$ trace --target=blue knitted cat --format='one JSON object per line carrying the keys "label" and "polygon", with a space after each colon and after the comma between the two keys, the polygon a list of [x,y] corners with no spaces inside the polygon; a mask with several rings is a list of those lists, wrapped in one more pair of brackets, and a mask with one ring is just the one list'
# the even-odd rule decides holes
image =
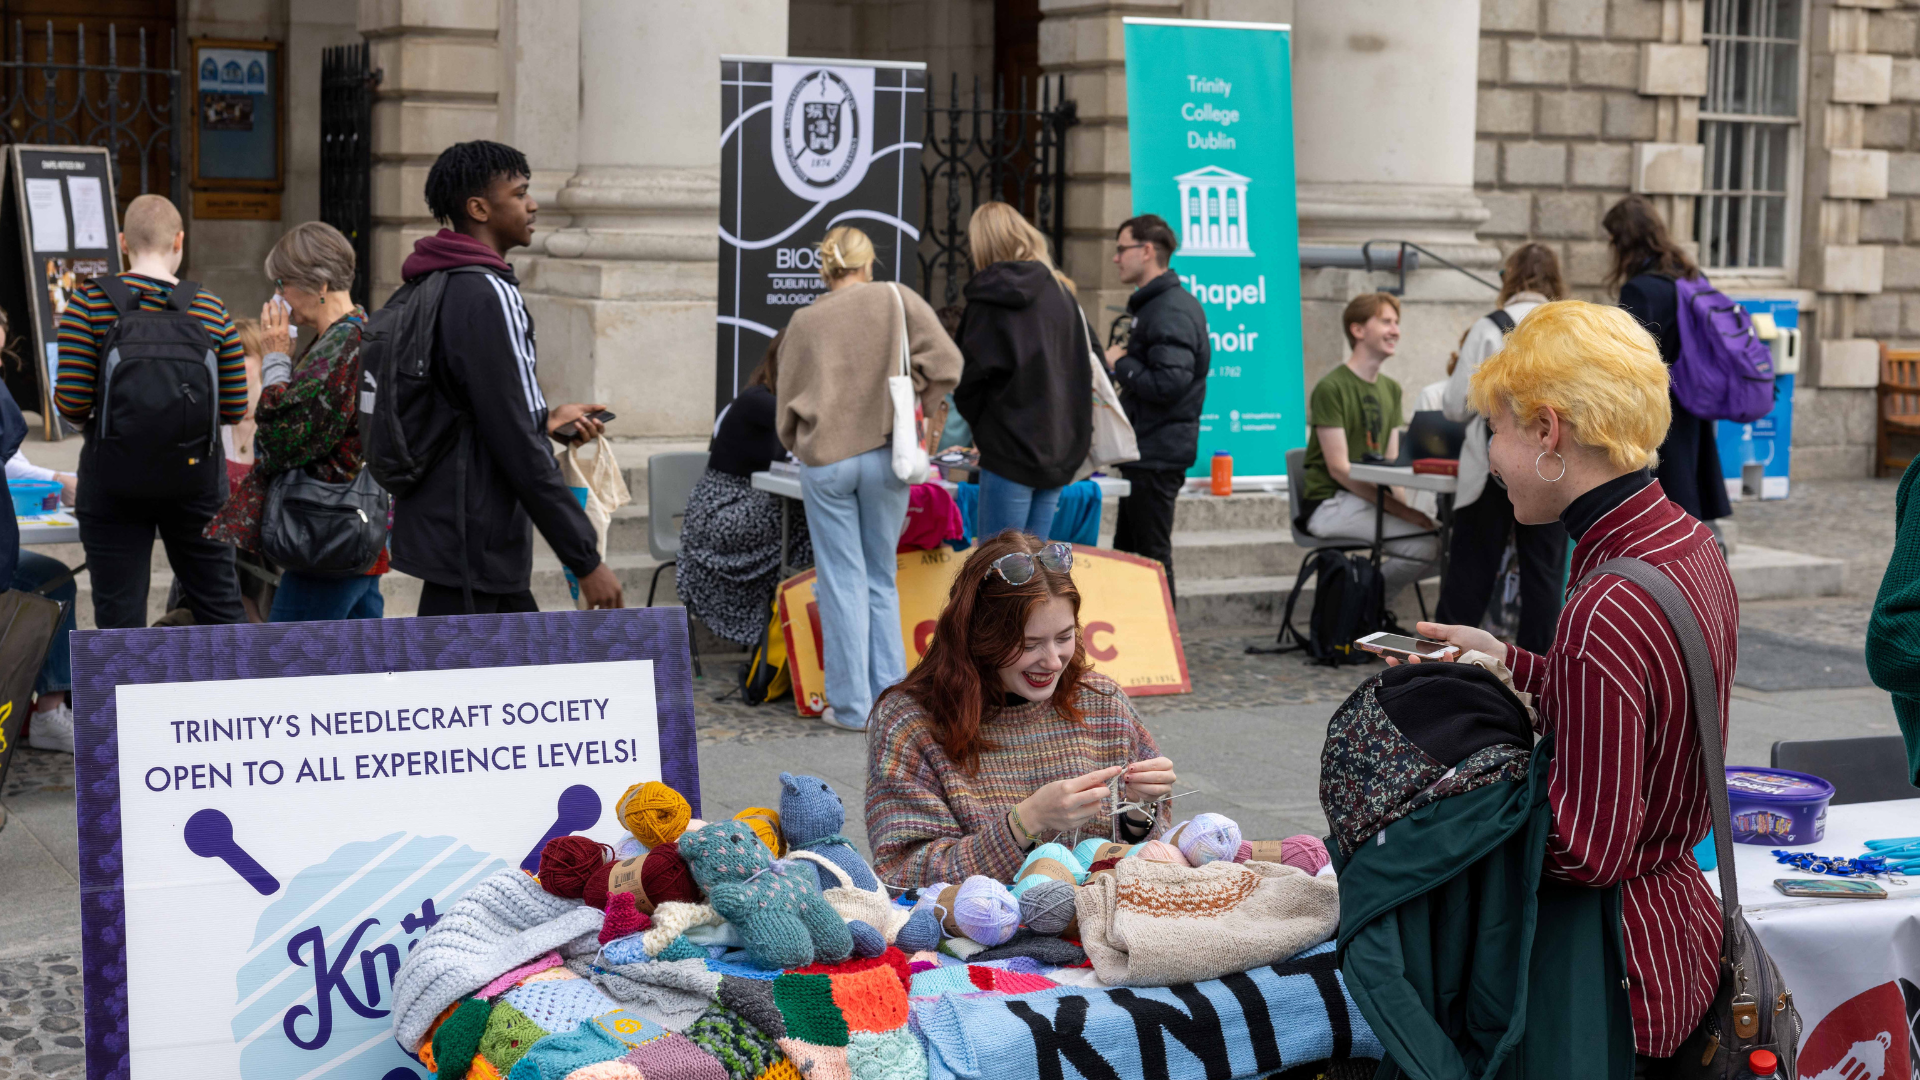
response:
{"label": "blue knitted cat", "polygon": [[677,847],[716,912],[740,930],[749,958],[760,967],[785,970],[818,962],[837,963],[850,958],[854,941],[845,921],[830,907],[805,870],[782,862],[776,868],[770,852],[743,821],[713,822],[680,838]]}
{"label": "blue knitted cat", "polygon": [[[782,832],[790,849],[813,851],[830,860],[848,874],[854,887],[871,892],[879,887],[877,878],[846,837],[839,832],[845,825],[845,806],[833,788],[818,777],[794,775],[782,772],[779,777],[782,787],[779,811]],[[841,884],[826,868],[814,865],[822,890]]]}

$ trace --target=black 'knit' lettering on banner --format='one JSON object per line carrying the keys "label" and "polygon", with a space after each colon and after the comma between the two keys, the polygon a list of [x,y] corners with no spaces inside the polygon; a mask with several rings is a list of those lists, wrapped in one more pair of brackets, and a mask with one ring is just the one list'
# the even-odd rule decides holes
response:
{"label": "black 'knit' lettering on banner", "polygon": [[1007,1008],[1029,1026],[1033,1034],[1036,1058],[1040,1080],[1065,1080],[1059,1059],[1063,1057],[1087,1080],[1120,1080],[1118,1073],[1082,1034],[1089,1006],[1086,997],[1068,996],[1059,999],[1054,1019],[1050,1021],[1022,1001],[1007,1001]]}

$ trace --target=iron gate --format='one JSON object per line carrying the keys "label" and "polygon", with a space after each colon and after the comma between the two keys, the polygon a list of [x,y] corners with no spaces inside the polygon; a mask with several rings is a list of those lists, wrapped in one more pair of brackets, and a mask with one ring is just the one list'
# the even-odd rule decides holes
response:
{"label": "iron gate", "polygon": [[973,269],[967,241],[967,223],[976,205],[999,198],[1021,210],[1049,239],[1057,264],[1065,237],[1066,130],[1076,122],[1075,103],[1065,99],[1065,76],[1019,84],[1015,103],[1007,103],[1002,87],[996,85],[988,102],[976,77],[969,97],[963,98],[957,73],[953,76],[945,105],[928,89],[922,168],[926,203],[919,254],[923,295],[937,307],[956,303]]}
{"label": "iron gate", "polygon": [[338,229],[351,242],[357,259],[351,294],[355,302],[368,305],[371,223],[370,166],[372,102],[381,72],[370,68],[369,44],[365,43],[326,48],[322,56],[321,115],[320,219]]}
{"label": "iron gate", "polygon": [[[170,36],[164,46],[165,66],[149,66],[150,41],[144,28],[124,36],[113,23],[105,26],[105,63],[88,63],[88,34],[85,24],[77,24],[75,62],[57,61],[53,22],[47,21],[39,60],[28,59],[28,34],[19,20],[15,21],[13,55],[0,64],[0,144],[84,145],[108,148],[113,165],[115,195],[122,206],[141,193],[167,194],[177,206],[184,206],[185,184],[181,163],[180,73],[177,69],[176,43]],[[156,54],[163,48],[156,40],[150,45]],[[133,56],[122,62],[129,45]]]}

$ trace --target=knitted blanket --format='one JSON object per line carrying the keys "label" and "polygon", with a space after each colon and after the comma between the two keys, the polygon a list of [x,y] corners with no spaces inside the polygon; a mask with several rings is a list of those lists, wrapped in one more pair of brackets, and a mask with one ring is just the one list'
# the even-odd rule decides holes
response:
{"label": "knitted blanket", "polygon": [[1109,985],[1164,986],[1214,979],[1276,962],[1332,938],[1339,920],[1339,894],[1336,882],[1314,878],[1295,868],[1268,862],[1215,862],[1195,868],[1133,858],[1120,860],[1111,874],[1101,874],[1076,891],[1076,905],[1083,946],[1098,976]]}
{"label": "knitted blanket", "polygon": [[1334,945],[1326,943],[1290,960],[1213,980],[1162,988],[1092,990],[1064,987],[1016,996],[946,996],[912,1005],[912,1023],[927,1048],[929,1080],[1036,1080],[1074,1075],[1089,1080],[1237,1080],[1326,1059],[1380,1058],[1385,1052],[1346,991],[1337,969]]}

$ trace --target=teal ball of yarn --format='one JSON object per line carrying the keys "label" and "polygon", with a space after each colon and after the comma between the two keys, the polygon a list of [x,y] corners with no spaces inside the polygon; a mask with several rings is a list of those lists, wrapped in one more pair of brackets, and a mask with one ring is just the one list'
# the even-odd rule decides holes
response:
{"label": "teal ball of yarn", "polygon": [[1020,899],[1021,924],[1036,934],[1055,937],[1063,932],[1076,916],[1075,888],[1065,882],[1049,879],[1042,879],[1023,893]]}
{"label": "teal ball of yarn", "polygon": [[1091,866],[1098,849],[1108,841],[1096,837],[1081,841],[1072,851],[1082,869]]}

